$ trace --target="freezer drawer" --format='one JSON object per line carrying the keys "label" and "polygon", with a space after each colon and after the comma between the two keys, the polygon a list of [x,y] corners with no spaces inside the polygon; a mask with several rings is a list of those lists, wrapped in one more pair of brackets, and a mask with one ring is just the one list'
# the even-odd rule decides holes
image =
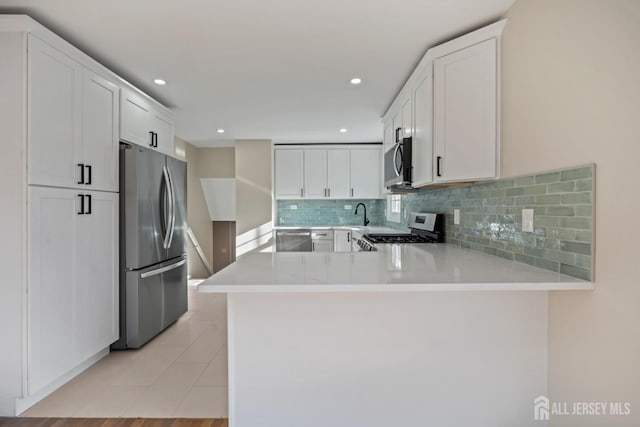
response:
{"label": "freezer drawer", "polygon": [[186,258],[181,257],[170,261],[152,266],[142,270],[126,272],[126,344],[127,348],[138,348],[173,323],[183,314],[187,311],[187,269]]}

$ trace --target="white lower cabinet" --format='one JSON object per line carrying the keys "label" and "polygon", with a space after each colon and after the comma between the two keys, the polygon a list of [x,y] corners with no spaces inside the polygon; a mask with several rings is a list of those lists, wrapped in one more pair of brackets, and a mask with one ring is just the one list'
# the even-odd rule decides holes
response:
{"label": "white lower cabinet", "polygon": [[312,251],[315,252],[333,252],[334,250],[334,244],[333,240],[319,240],[315,241],[312,241]]}
{"label": "white lower cabinet", "polygon": [[77,336],[77,361],[81,362],[108,346],[119,338],[119,305],[118,250],[119,246],[118,219],[118,193],[93,192],[88,194],[91,198],[91,214],[78,216],[80,225],[79,242],[77,246],[80,250],[77,257],[79,263],[76,302]]}
{"label": "white lower cabinet", "polygon": [[352,252],[352,232],[349,230],[345,230],[336,229],[334,232],[334,252]]}
{"label": "white lower cabinet", "polygon": [[28,394],[34,395],[90,357],[107,347],[118,339],[118,194],[105,192],[80,192],[70,189],[30,187],[28,191],[29,215],[29,247],[27,321]]}
{"label": "white lower cabinet", "polygon": [[78,277],[78,214],[78,192],[74,190],[32,187],[29,191],[29,203],[30,225],[29,231],[28,308],[27,320],[28,352],[28,394],[34,394],[71,369],[75,363],[76,329],[77,322],[75,309]]}

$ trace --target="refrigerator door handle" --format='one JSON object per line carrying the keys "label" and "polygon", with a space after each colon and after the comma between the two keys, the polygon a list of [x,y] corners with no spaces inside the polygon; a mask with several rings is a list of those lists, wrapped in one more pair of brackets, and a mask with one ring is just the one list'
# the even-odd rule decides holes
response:
{"label": "refrigerator door handle", "polygon": [[176,263],[163,267],[156,269],[140,274],[140,278],[144,279],[150,277],[164,273],[173,270],[182,266],[186,263],[186,259],[182,259]]}
{"label": "refrigerator door handle", "polygon": [[163,248],[168,250],[169,246],[170,232],[171,217],[172,203],[170,185],[170,180],[166,164],[163,168],[163,178],[165,186],[165,199],[161,203],[161,210],[164,211],[165,207],[165,203],[167,203],[167,198],[169,203],[168,214],[163,218],[165,222],[165,231],[163,241]]}
{"label": "refrigerator door handle", "polygon": [[168,229],[169,238],[168,240],[167,249],[171,247],[173,239],[174,232],[175,226],[175,193],[173,183],[173,178],[170,169],[166,167],[169,186],[169,218],[170,226]]}

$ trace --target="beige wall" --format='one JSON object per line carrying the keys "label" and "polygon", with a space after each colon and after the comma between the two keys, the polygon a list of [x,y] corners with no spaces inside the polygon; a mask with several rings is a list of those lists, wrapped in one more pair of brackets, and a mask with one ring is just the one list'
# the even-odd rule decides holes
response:
{"label": "beige wall", "polygon": [[597,166],[596,179],[596,290],[592,292],[551,292],[549,300],[549,392],[551,400],[570,401],[631,401],[633,415],[625,417],[565,417],[552,419],[551,425],[566,426],[640,425],[640,275],[637,271],[640,234],[635,218],[640,209],[640,77],[640,0],[518,0],[507,14],[508,22],[503,38],[502,129],[502,170],[505,177],[594,162]]}
{"label": "beige wall", "polygon": [[[212,225],[201,184],[200,178],[233,178],[235,174],[235,148],[198,148],[176,137],[176,155],[180,157],[180,150],[184,151],[184,157],[188,164],[188,195],[188,222],[208,260],[211,265],[213,250],[212,243]],[[189,274],[194,278],[202,278],[209,277],[203,264],[200,260],[193,246],[189,243]]]}
{"label": "beige wall", "polygon": [[237,254],[240,255],[246,251],[267,245],[271,234],[272,208],[272,152],[270,140],[237,140],[235,145],[236,155],[235,160],[236,182],[236,210],[237,214],[236,231],[238,238],[238,247]]}

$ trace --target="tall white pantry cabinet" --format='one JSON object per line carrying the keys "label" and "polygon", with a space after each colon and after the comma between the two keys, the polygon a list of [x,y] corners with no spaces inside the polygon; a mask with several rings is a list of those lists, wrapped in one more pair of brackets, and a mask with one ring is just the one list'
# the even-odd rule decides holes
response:
{"label": "tall white pantry cabinet", "polygon": [[1,219],[0,223],[2,275],[0,281],[0,338],[3,348],[0,354],[0,416],[18,414],[108,353],[110,344],[118,339],[118,206],[119,82],[101,66],[27,17],[0,16],[0,118],[1,140],[0,171]]}

